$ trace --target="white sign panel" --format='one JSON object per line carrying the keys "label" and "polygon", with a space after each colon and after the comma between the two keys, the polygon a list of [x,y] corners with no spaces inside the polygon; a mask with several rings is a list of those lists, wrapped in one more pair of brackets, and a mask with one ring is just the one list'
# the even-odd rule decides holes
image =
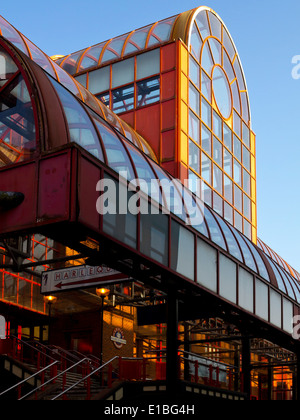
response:
{"label": "white sign panel", "polygon": [[99,285],[99,284],[130,280],[130,278],[123,274],[115,270],[105,266],[75,266],[70,268],[47,271],[42,273],[41,293],[45,294],[74,289],[90,287]]}

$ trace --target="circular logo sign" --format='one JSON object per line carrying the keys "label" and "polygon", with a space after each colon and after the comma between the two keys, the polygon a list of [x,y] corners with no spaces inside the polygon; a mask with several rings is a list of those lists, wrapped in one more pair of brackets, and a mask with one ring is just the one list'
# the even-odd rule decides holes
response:
{"label": "circular logo sign", "polygon": [[127,343],[122,329],[118,328],[115,328],[113,331],[111,338],[111,340],[117,349],[121,349],[120,348]]}

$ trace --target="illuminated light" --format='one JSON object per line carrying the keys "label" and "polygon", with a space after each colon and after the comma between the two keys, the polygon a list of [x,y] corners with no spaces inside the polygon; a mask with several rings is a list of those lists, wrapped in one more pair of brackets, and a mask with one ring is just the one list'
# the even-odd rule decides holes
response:
{"label": "illuminated light", "polygon": [[100,289],[96,289],[96,294],[100,297],[107,297],[110,293],[110,289],[102,288],[98,288]]}
{"label": "illuminated light", "polygon": [[56,302],[59,299],[55,296],[49,295],[45,296],[44,297],[44,301],[48,303],[48,304],[52,304]]}

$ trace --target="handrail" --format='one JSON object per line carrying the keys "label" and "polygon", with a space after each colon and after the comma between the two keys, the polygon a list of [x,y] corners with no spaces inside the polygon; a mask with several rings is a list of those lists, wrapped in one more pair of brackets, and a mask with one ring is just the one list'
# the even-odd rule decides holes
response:
{"label": "handrail", "polygon": [[107,362],[98,368],[93,371],[89,374],[82,378],[78,381],[62,392],[53,398],[51,399],[54,400],[55,400],[68,392],[72,389],[74,388],[82,382],[84,381],[102,369],[107,365],[108,365],[114,361],[114,360],[119,359],[119,356],[115,356]]}
{"label": "handrail", "polygon": [[27,342],[13,335],[11,335],[8,337],[16,340],[20,343],[29,347],[35,351],[36,351],[48,358],[52,360],[56,360],[55,358],[48,355],[42,351],[36,348]]}
{"label": "handrail", "polygon": [[56,364],[60,362],[58,361],[54,361],[54,362],[35,373],[29,377],[28,377],[11,387],[1,393],[0,392],[0,396],[1,396],[14,389],[31,379],[38,375],[44,371],[50,368]]}
{"label": "handrail", "polygon": [[76,363],[70,367],[56,375],[55,377],[51,378],[47,381],[25,395],[18,400],[21,400],[27,397],[33,393],[38,391],[38,390],[46,385],[51,382],[55,380],[62,375],[66,373],[70,370],[74,368],[82,363],[86,360],[90,360],[87,358],[85,358],[80,361]]}

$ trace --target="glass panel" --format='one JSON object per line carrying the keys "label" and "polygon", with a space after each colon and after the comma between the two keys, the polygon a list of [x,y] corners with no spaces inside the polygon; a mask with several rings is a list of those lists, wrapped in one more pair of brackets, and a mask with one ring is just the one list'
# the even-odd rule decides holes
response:
{"label": "glass panel", "polygon": [[136,61],[137,59],[137,73],[136,77],[138,79],[136,80],[141,79],[160,73],[160,49],[156,49],[154,50],[137,56]]}
{"label": "glass panel", "polygon": [[[196,197],[195,196],[195,200],[197,204],[197,211],[196,216],[198,217],[194,220],[192,220],[192,224],[193,228],[194,228],[206,237],[209,238],[208,230],[207,229],[203,214],[204,204],[202,200],[200,198]],[[199,182],[199,177],[198,180]]]}
{"label": "glass panel", "polygon": [[209,43],[212,54],[214,60],[214,64],[217,65],[222,65],[222,47],[220,43],[220,42],[213,38],[211,38],[210,40],[209,38]]}
{"label": "glass panel", "polygon": [[219,19],[214,14],[209,11],[207,12],[208,16],[212,33],[212,36],[214,36],[219,39],[221,39],[222,35],[221,36],[222,25]]}
{"label": "glass panel", "polygon": [[248,127],[243,121],[242,123],[242,136],[244,144],[249,148],[250,148],[250,131]]}
{"label": "glass panel", "polygon": [[213,137],[213,158],[216,163],[221,167],[223,167],[223,147],[219,140],[217,138]]}
{"label": "glass panel", "polygon": [[[236,160],[234,158],[234,180],[237,185],[242,186],[242,169],[240,163]],[[240,203],[242,202],[241,197],[241,191],[237,188],[235,189],[237,190],[236,192],[237,196],[236,199],[238,203]],[[241,210],[241,203],[238,208]]]}
{"label": "glass panel", "polygon": [[153,171],[148,163],[141,153],[135,148],[127,142],[124,141],[132,159],[137,173],[138,177],[139,184],[142,191],[156,201],[162,204],[161,193],[159,189],[159,184],[157,179]]}
{"label": "glass panel", "polygon": [[199,90],[200,78],[200,70],[199,65],[190,55],[189,64],[189,77],[190,79]]}
{"label": "glass panel", "polygon": [[[110,180],[115,189],[112,194],[109,194],[109,205],[110,209],[115,209],[115,211],[108,211],[105,215],[105,211],[103,211],[103,231],[115,239],[116,239],[133,248],[136,248],[137,224],[137,216],[132,214],[128,210],[125,214],[119,211],[119,207],[121,204],[119,201],[119,197],[123,195],[120,189],[123,188],[127,190],[127,186],[122,186],[112,178],[105,174],[105,179]],[[131,193],[127,193],[129,200],[132,195]],[[127,203],[122,203],[122,206],[126,205],[127,209]]]}
{"label": "glass panel", "polygon": [[210,48],[208,42],[205,42],[202,48],[201,61],[201,65],[208,75],[212,75],[211,74],[214,64]]}
{"label": "glass panel", "polygon": [[243,207],[243,213],[245,217],[249,220],[251,220],[251,202],[249,198],[244,194],[243,195],[243,202],[244,200]]}
{"label": "glass panel", "polygon": [[242,192],[235,184],[234,189],[234,204],[235,208],[241,212],[242,214]]}
{"label": "glass panel", "polygon": [[171,268],[189,279],[194,280],[194,234],[189,231],[177,223],[172,220],[171,229]]}
{"label": "glass panel", "polygon": [[223,26],[223,44],[225,48],[226,49],[231,61],[232,62],[236,52],[230,36],[225,28]]}
{"label": "glass panel", "polygon": [[201,48],[203,43],[200,37],[197,27],[194,24],[192,28],[191,39],[190,43],[191,45],[191,53],[199,60],[200,60],[200,56]]}
{"label": "glass panel", "polygon": [[294,316],[293,309],[293,304],[289,301],[287,299],[283,298],[283,330],[284,330],[289,333],[292,334],[293,330],[293,314]]}
{"label": "glass panel", "polygon": [[239,57],[237,57],[234,62],[233,67],[234,65],[234,68],[238,81],[239,90],[243,91],[246,90],[246,87],[244,79],[242,72],[242,70],[240,62]]}
{"label": "glass panel", "polygon": [[243,145],[243,165],[250,173],[251,168],[250,163],[250,153]]}
{"label": "glass panel", "polygon": [[201,87],[201,93],[205,96],[207,100],[211,103],[212,99],[211,98],[211,80],[206,74],[203,70],[202,72]]}
{"label": "glass panel", "polygon": [[232,147],[232,132],[228,126],[224,123],[223,126],[224,144],[232,153],[233,148]]}
{"label": "glass panel", "polygon": [[49,77],[59,96],[63,106],[69,128],[71,142],[75,142],[94,155],[98,158],[102,158],[102,153],[97,134],[88,114],[80,103],[76,100],[72,94],[65,89],[65,88]]}
{"label": "glass panel", "polygon": [[237,277],[237,267],[235,263],[231,260],[226,257],[222,254],[220,254],[219,259],[219,292],[222,297],[236,304],[236,299],[237,287],[236,283]]}
{"label": "glass panel", "polygon": [[219,169],[221,168],[217,167],[214,163],[213,168],[213,185],[214,189],[220,193],[222,196],[223,194],[223,172]]}
{"label": "glass panel", "polygon": [[228,78],[231,84],[236,77],[233,68],[232,64],[228,56],[228,55],[224,49],[223,50],[223,58],[224,64],[223,62],[223,67]]}
{"label": "glass panel", "polygon": [[226,221],[233,225],[233,209],[228,203],[224,202],[224,217]]}
{"label": "glass panel", "polygon": [[253,276],[245,270],[244,269],[240,267],[239,270],[239,298],[238,305],[250,312],[253,312],[254,308],[253,293]]}
{"label": "glass panel", "polygon": [[201,118],[204,123],[210,128],[211,126],[211,107],[204,98],[202,98],[201,105]]}
{"label": "glass panel", "polygon": [[141,214],[140,219],[140,251],[144,254],[157,261],[165,266],[168,266],[168,225],[169,221],[168,216],[160,214],[150,215],[152,214]]}
{"label": "glass panel", "polygon": [[[169,40],[171,32],[176,16],[175,17],[169,18],[163,21],[159,22],[158,23],[154,28],[152,35],[154,35],[159,38],[159,40],[160,42]],[[150,45],[149,43],[148,46]]]}
{"label": "glass panel", "polygon": [[138,82],[137,83],[137,107],[141,107],[144,106],[157,102],[160,100],[160,79],[159,77],[155,77],[150,79],[149,79]]}
{"label": "glass panel", "polygon": [[[128,84],[134,81],[134,58],[129,58],[131,59],[124,60],[116,63],[112,65],[112,88],[113,88],[127,84]],[[105,90],[107,89],[102,89]]]}
{"label": "glass panel", "polygon": [[231,179],[224,175],[224,196],[227,201],[232,204],[233,204],[233,185]]}
{"label": "glass panel", "polygon": [[200,172],[200,150],[194,142],[190,140],[189,143],[189,165],[193,170],[199,174]]}
{"label": "glass panel", "polygon": [[202,144],[202,148],[210,157],[212,154],[212,136],[210,131],[202,124],[201,134],[202,140],[201,146]]}
{"label": "glass panel", "polygon": [[279,266],[277,267],[281,274],[284,280],[285,286],[286,284],[287,293],[290,297],[296,300],[296,298],[292,287],[289,281],[289,279],[287,275],[283,269]]}
{"label": "glass panel", "polygon": [[214,134],[218,137],[218,139],[222,140],[222,121],[220,117],[219,117],[215,111],[213,111],[213,130]]}
{"label": "glass panel", "polygon": [[262,282],[260,280],[256,279],[255,286],[255,311],[256,315],[265,320],[268,321],[268,309],[269,305],[268,292],[268,286]]}
{"label": "glass panel", "polygon": [[279,290],[280,290],[285,293],[287,293],[285,285],[283,280],[275,264],[272,259],[268,256],[267,255],[268,260],[275,275],[277,282]]}
{"label": "glass panel", "polygon": [[196,22],[200,31],[201,35],[203,40],[207,38],[207,37],[211,35],[208,22],[206,11],[202,11],[197,15],[196,20]]}
{"label": "glass panel", "polygon": [[231,89],[227,78],[224,71],[221,67],[218,66],[214,68],[213,75],[213,90],[216,103],[220,112],[224,118],[224,119],[228,119],[230,117],[232,110],[232,104]]}
{"label": "glass panel", "polygon": [[246,92],[241,92],[242,110],[242,116],[244,120],[248,123],[250,119],[250,115],[248,97]]}
{"label": "glass panel", "polygon": [[76,74],[78,61],[80,58],[83,52],[83,50],[80,52],[79,52],[72,54],[67,58],[66,58],[61,66],[65,71],[71,75],[72,75]]}
{"label": "glass panel", "polygon": [[146,41],[149,31],[152,27],[152,25],[148,25],[150,26],[145,27],[134,32],[131,36],[125,49],[124,54],[124,55],[128,54],[137,50],[141,50],[145,48],[145,45]]}
{"label": "glass panel", "polygon": [[197,282],[213,292],[217,292],[217,251],[213,247],[209,245],[205,242],[198,238],[197,241]]}
{"label": "glass panel", "polygon": [[211,185],[212,183],[212,163],[210,159],[208,158],[206,154],[202,152],[201,155],[201,171],[202,177],[207,183]]}
{"label": "glass panel", "polygon": [[230,176],[228,177],[232,177],[232,159],[233,161],[232,155],[228,152],[226,148],[224,148],[224,171]]}
{"label": "glass panel", "polygon": [[257,265],[259,270],[259,274],[266,280],[269,282],[270,281],[268,272],[264,262],[263,262],[262,258],[257,250],[255,246],[249,239],[245,238],[244,239],[245,241],[248,245],[251,250],[252,254],[253,254]]}
{"label": "glass panel", "polygon": [[7,39],[24,53],[28,56],[29,56],[28,51],[23,40],[17,31],[4,19],[0,15],[0,27],[2,34],[2,36],[6,39]]}
{"label": "glass panel", "polygon": [[105,149],[108,162],[107,162],[110,167],[118,173],[122,172],[126,173],[126,178],[129,180],[135,179],[136,177],[131,164],[130,160],[126,151],[121,141],[111,129],[103,123],[99,121],[97,123],[97,128],[100,134]]}
{"label": "glass panel", "polygon": [[190,83],[189,88],[189,105],[195,112],[198,116],[200,113],[200,95],[199,93],[194,86]]}
{"label": "glass panel", "polygon": [[281,306],[281,295],[272,289],[270,289],[270,322],[274,325],[280,328],[281,328],[282,309]]}
{"label": "glass panel", "polygon": [[3,86],[0,91],[0,167],[25,160],[30,158],[36,149],[36,131],[35,122],[31,98],[24,80],[20,73],[18,76],[18,69],[13,61],[1,47],[0,51],[1,57],[5,65],[1,66],[0,73],[0,87]]}
{"label": "glass panel", "polygon": [[80,84],[86,88],[87,88],[87,73],[83,74],[79,76],[75,77],[75,80],[80,83]]}
{"label": "glass panel", "polygon": [[152,162],[151,163],[160,181],[161,187],[163,191],[163,197],[166,209],[171,212],[175,214],[179,217],[184,221],[186,221],[186,215],[184,210],[182,197],[179,193],[175,185],[176,181],[175,178],[171,180],[161,168],[157,165]]}
{"label": "glass panel", "polygon": [[54,62],[51,63],[54,67],[57,74],[56,80],[57,79],[59,83],[60,83],[71,92],[76,96],[81,99],[81,96],[78,88],[73,78],[65,71]]}
{"label": "glass panel", "polygon": [[247,171],[243,170],[243,188],[246,193],[250,196],[251,194],[251,179],[250,175]]}
{"label": "glass panel", "polygon": [[234,154],[235,158],[237,158],[240,162],[242,161],[241,154],[241,142],[234,134]]}
{"label": "glass panel", "polygon": [[94,71],[89,72],[89,83],[88,88],[91,93],[95,94],[101,92],[103,92],[110,89],[110,66],[108,66],[96,70]]}
{"label": "glass panel", "polygon": [[257,272],[257,268],[256,267],[255,262],[251,253],[245,242],[245,241],[239,232],[235,232],[235,236],[239,244],[242,251],[246,266],[248,267],[255,272]]}
{"label": "glass panel", "polygon": [[227,248],[222,234],[220,228],[217,223],[210,210],[206,207],[205,206],[204,213],[205,219],[207,223],[209,232],[210,234],[211,240],[222,248],[227,251]]}
{"label": "glass panel", "polygon": [[243,232],[243,219],[241,215],[236,211],[234,211],[234,226],[238,231]]}
{"label": "glass panel", "polygon": [[221,196],[214,191],[213,192],[213,209],[215,212],[223,217],[223,200]]}
{"label": "glass panel", "polygon": [[84,57],[83,57],[79,67],[78,72],[93,67],[95,67],[98,63],[103,47],[106,43],[102,43],[92,47],[85,52]]}
{"label": "glass panel", "polygon": [[221,217],[218,217],[217,219],[225,236],[229,251],[229,253],[240,261],[243,262],[243,258],[240,249],[236,240],[234,236],[228,226]]}
{"label": "glass panel", "polygon": [[134,87],[133,85],[129,85],[129,86],[117,89],[116,89],[112,92],[113,98],[113,111],[116,113],[126,112],[134,108]]}
{"label": "glass panel", "polygon": [[200,122],[199,120],[194,113],[190,110],[189,111],[189,135],[195,142],[200,143]]}
{"label": "glass panel", "polygon": [[31,41],[24,37],[29,48],[32,58],[33,62],[34,61],[41,67],[46,71],[53,77],[56,78],[56,76],[53,68],[50,62],[50,59],[38,48],[34,45]]}

